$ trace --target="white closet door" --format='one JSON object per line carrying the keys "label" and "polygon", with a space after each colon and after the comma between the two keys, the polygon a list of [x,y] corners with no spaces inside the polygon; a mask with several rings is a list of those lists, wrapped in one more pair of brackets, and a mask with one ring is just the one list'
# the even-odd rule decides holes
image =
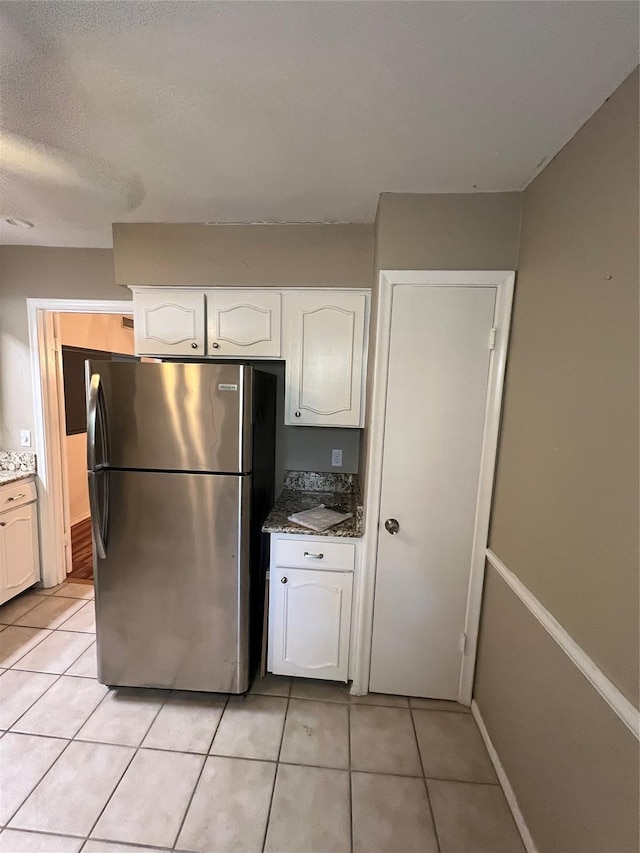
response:
{"label": "white closet door", "polygon": [[[457,700],[462,653],[461,648],[470,570],[488,383],[491,332],[496,294],[496,287],[432,286],[399,286],[394,289],[387,394],[370,684],[370,691]],[[400,528],[394,536],[384,528],[386,519],[396,519]]]}

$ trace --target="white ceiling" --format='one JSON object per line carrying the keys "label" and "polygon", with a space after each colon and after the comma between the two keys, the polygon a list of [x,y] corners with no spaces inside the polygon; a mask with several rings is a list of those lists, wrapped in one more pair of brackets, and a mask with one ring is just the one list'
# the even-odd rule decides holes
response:
{"label": "white ceiling", "polygon": [[2,224],[0,242],[74,246],[110,246],[112,221],[353,221],[373,221],[379,192],[462,192],[521,190],[638,63],[638,4],[634,2],[517,2],[265,2],[50,2],[0,2],[2,124],[0,217],[21,217],[36,223],[31,231]]}

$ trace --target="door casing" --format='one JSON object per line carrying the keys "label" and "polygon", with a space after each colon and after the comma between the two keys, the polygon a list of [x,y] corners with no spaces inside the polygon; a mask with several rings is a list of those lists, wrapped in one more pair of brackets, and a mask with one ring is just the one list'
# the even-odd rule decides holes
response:
{"label": "door casing", "polygon": [[383,270],[379,272],[377,321],[373,336],[375,347],[368,424],[367,454],[364,478],[365,532],[359,610],[354,621],[355,669],[352,693],[359,695],[368,693],[370,668],[376,569],[381,495],[385,416],[393,297],[394,288],[399,285],[432,286],[496,287],[495,343],[490,360],[479,482],[465,620],[466,647],[463,656],[459,683],[458,702],[467,705],[471,703],[490,513],[515,277],[515,272],[507,270],[487,271]]}

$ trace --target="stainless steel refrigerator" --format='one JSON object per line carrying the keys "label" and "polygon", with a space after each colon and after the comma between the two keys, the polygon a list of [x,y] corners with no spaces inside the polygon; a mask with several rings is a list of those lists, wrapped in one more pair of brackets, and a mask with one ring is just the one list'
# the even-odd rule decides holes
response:
{"label": "stainless steel refrigerator", "polygon": [[187,690],[240,693],[248,689],[251,670],[250,644],[258,645],[264,573],[268,556],[260,527],[274,500],[275,377],[240,364],[130,363],[88,361],[87,366],[88,423],[87,428],[89,486],[94,547],[94,573],[97,632],[98,680],[107,685],[176,688]]}

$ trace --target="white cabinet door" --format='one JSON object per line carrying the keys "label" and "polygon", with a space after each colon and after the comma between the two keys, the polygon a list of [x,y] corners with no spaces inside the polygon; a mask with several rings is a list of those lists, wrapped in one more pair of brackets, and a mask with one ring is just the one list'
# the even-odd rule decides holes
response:
{"label": "white cabinet door", "polygon": [[39,563],[36,503],[30,503],[0,515],[0,603],[6,601],[38,581],[40,576]]}
{"label": "white cabinet door", "polygon": [[308,293],[299,292],[285,294],[286,328],[286,423],[292,425],[351,427],[363,426],[363,379],[365,328],[367,297],[366,293],[322,292],[315,291]]}
{"label": "white cabinet door", "polygon": [[303,676],[331,680],[346,681],[348,676],[349,641],[351,616],[352,574],[348,572],[321,571],[278,567],[271,570],[270,591],[270,670],[277,674]]}
{"label": "white cabinet door", "polygon": [[281,353],[281,294],[277,292],[231,289],[226,291],[211,291],[207,294],[208,336],[208,355],[222,357],[279,358]]}
{"label": "white cabinet door", "polygon": [[204,293],[180,289],[155,288],[151,289],[134,290],[134,331],[137,355],[162,355],[203,357],[205,353],[205,300]]}

